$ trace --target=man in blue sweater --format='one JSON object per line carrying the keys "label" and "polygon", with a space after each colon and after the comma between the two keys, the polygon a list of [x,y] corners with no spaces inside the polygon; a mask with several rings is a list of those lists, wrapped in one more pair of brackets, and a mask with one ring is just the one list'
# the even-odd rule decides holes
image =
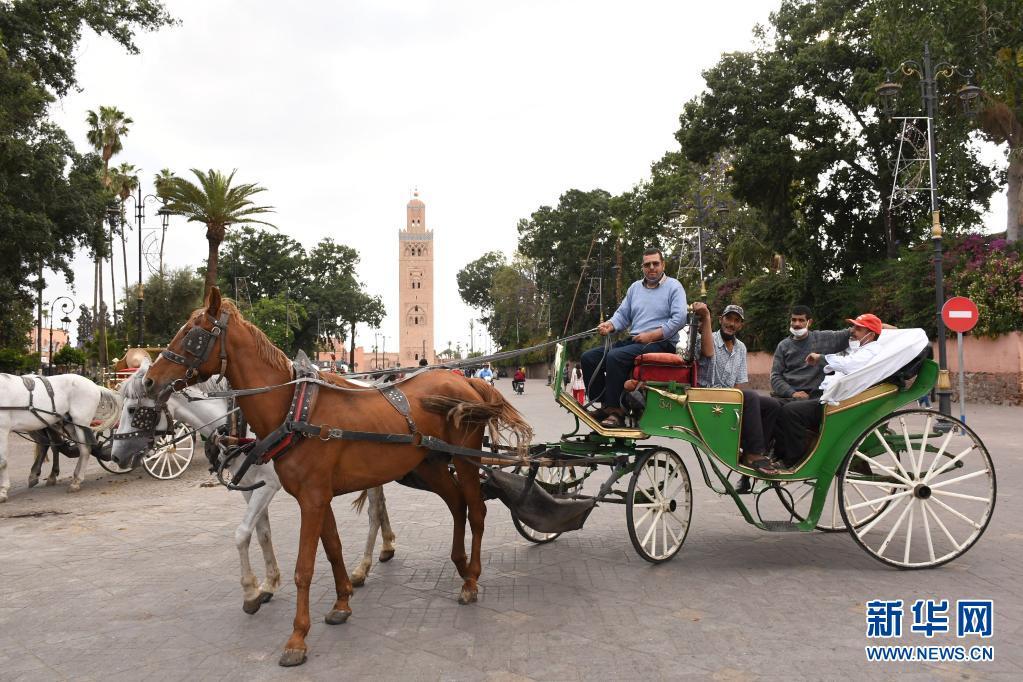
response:
{"label": "man in blue sweater", "polygon": [[599,325],[598,331],[605,336],[615,331],[629,330],[630,338],[616,343],[604,358],[603,347],[593,348],[582,355],[581,362],[588,395],[594,400],[600,399],[607,415],[601,424],[608,428],[622,427],[624,412],[621,407],[623,386],[632,369],[635,357],[643,353],[666,352],[675,353],[679,330],[685,325],[687,305],[686,292],[681,283],[665,274],[663,254],[658,248],[648,248],[643,255],[643,278],[630,286],[625,298],[611,319]]}

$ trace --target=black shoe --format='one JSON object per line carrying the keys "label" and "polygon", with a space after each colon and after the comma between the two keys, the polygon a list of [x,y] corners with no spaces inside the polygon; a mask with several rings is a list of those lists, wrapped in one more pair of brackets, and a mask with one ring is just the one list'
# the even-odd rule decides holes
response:
{"label": "black shoe", "polygon": [[752,488],[752,482],[749,476],[745,475],[741,476],[735,489],[737,494],[745,494],[751,492]]}

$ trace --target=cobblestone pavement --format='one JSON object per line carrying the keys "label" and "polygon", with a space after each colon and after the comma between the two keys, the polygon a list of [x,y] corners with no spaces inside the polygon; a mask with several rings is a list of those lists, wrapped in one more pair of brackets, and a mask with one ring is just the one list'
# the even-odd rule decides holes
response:
{"label": "cobblestone pavement", "polygon": [[[977,405],[969,421],[985,439],[999,470],[999,502],[988,532],[968,554],[945,566],[931,571],[897,571],[874,561],[843,534],[764,533],[744,523],[730,499],[717,497],[695,480],[693,525],[683,550],[670,562],[655,567],[640,559],[631,548],[622,507],[610,505],[596,508],[584,529],[540,547],[520,539],[500,502],[489,503],[479,604],[458,606],[459,581],[449,560],[450,518],[438,497],[393,485],[386,487],[390,514],[397,536],[397,554],[391,562],[377,565],[351,602],[355,612],[347,624],[330,627],[321,621],[334,599],[328,564],[320,551],[311,596],[314,617],[306,666],[284,670],[275,663],[292,626],[295,589],[290,579],[297,545],[297,504],[283,491],[270,506],[273,532],[286,584],[255,616],[243,614],[233,533],[244,511],[240,494],[199,485],[208,479],[200,453],[182,479],[164,482],[135,473],[114,477],[90,462],[87,480],[78,494],[65,493],[70,465],[56,488],[25,489],[31,454],[22,440],[13,437],[11,502],[0,506],[0,679],[301,679],[358,678],[448,680],[728,679],[1014,678],[1023,676],[1021,636],[1023,503],[1015,484],[1022,482],[1023,409]],[[877,598],[993,598],[995,603],[993,663],[881,664],[865,662],[865,601]],[[530,380],[525,396],[510,396],[536,426],[539,439],[556,439],[572,420],[552,402],[544,383]],[[366,519],[350,510],[348,497],[334,501],[349,570],[356,565],[365,539]],[[956,644],[954,637],[912,635],[894,643]],[[682,452],[693,476],[699,475],[691,452]],[[260,570],[258,546],[253,542],[253,566]]]}

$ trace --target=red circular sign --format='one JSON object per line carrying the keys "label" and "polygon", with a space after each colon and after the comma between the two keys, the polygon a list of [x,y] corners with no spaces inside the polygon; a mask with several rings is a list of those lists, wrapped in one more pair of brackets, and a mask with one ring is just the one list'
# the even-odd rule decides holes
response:
{"label": "red circular sign", "polygon": [[965,297],[953,297],[943,304],[941,313],[945,326],[952,331],[961,332],[968,332],[977,324],[979,317],[979,311],[973,301]]}

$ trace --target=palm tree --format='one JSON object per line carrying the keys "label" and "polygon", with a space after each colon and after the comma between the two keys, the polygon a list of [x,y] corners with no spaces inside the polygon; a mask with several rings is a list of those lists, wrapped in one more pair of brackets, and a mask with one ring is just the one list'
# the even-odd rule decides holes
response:
{"label": "palm tree", "polygon": [[112,156],[120,152],[123,148],[121,138],[128,133],[133,120],[115,107],[100,106],[99,113],[89,109],[86,120],[89,128],[87,138],[90,144],[100,155],[104,164],[103,175],[103,182],[105,186],[110,186],[109,171],[109,161]]}
{"label": "palm tree", "polygon": [[[110,172],[110,188],[120,200],[120,239],[122,247],[122,258],[125,288],[127,288],[128,277],[125,233],[127,223],[125,219],[125,201],[139,185],[138,170],[133,164],[123,163]],[[126,343],[128,343],[128,327],[126,322],[123,326]],[[125,312],[128,307],[125,301]]]}
{"label": "palm tree", "polygon": [[209,247],[204,296],[208,295],[217,280],[217,267],[219,247],[223,240],[228,226],[234,224],[259,224],[276,227],[270,223],[256,219],[252,216],[275,211],[272,206],[256,206],[250,198],[266,189],[255,184],[231,185],[236,169],[228,175],[216,170],[210,170],[205,173],[197,169],[190,169],[199,181],[197,185],[183,178],[175,177],[167,181],[164,192],[168,200],[166,209],[186,217],[189,222],[205,223],[207,229],[206,236]]}
{"label": "palm tree", "polygon": [[[101,179],[105,187],[110,187],[109,168],[109,161],[111,157],[122,150],[121,138],[128,133],[129,125],[134,122],[116,107],[100,106],[99,113],[89,109],[86,120],[89,127],[87,138],[92,147],[99,153],[103,161],[103,174]],[[93,309],[94,319],[98,319],[99,347],[99,362],[105,367],[107,360],[106,328],[102,290],[102,259],[97,255],[95,260],[96,276],[96,292],[93,299],[99,303]],[[111,276],[113,280],[113,256],[111,248]]]}

